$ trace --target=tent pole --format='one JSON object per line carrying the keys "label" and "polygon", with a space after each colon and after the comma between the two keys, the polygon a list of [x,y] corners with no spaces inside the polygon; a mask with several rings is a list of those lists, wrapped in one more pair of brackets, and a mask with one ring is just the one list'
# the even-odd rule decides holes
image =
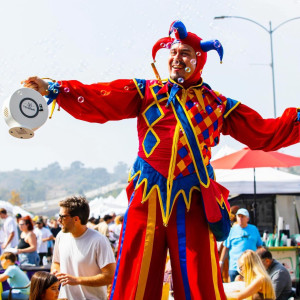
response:
{"label": "tent pole", "polygon": [[256,198],[256,172],[254,167],[253,171],[254,175],[254,225],[257,226],[257,214],[256,205],[257,207]]}

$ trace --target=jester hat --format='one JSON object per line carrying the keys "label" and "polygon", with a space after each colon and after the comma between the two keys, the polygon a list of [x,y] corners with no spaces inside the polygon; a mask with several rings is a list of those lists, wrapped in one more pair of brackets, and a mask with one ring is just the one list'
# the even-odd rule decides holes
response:
{"label": "jester hat", "polygon": [[[196,53],[197,63],[195,70],[191,78],[187,81],[194,82],[200,79],[202,71],[206,62],[207,58],[207,52],[211,50],[216,50],[219,55],[221,64],[222,63],[223,53],[223,48],[220,42],[217,40],[204,41],[199,37],[195,34],[187,31],[185,25],[181,21],[177,20],[170,25],[169,33],[169,37],[165,37],[158,40],[153,47],[152,52],[152,56],[155,63],[155,58],[158,51],[163,48],[166,49],[170,49],[173,44],[178,43],[186,44],[192,47]],[[171,33],[175,33],[175,38],[171,38]]]}

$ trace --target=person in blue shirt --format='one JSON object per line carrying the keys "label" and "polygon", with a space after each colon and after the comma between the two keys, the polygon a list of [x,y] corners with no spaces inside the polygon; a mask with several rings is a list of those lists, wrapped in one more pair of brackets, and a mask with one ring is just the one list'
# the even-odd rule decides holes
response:
{"label": "person in blue shirt", "polygon": [[238,260],[242,254],[246,250],[251,250],[255,251],[262,246],[262,241],[258,230],[256,226],[248,224],[249,220],[249,213],[246,208],[242,208],[237,211],[237,224],[232,227],[228,237],[224,243],[224,247],[221,254],[220,261],[220,266],[222,270],[224,259],[229,255],[229,272],[230,280],[233,281],[238,274],[238,268],[237,264]]}
{"label": "person in blue shirt", "polygon": [[[27,276],[19,267],[15,265],[16,257],[16,255],[10,252],[6,252],[1,255],[1,264],[3,268],[5,271],[4,273],[0,275],[0,282],[7,280],[10,286],[13,287],[24,287],[28,285],[30,281]],[[29,286],[28,288],[22,289],[14,289],[13,292],[13,299],[23,299],[21,300],[29,299]],[[9,292],[8,290],[3,292],[2,293],[2,300],[8,299]]]}

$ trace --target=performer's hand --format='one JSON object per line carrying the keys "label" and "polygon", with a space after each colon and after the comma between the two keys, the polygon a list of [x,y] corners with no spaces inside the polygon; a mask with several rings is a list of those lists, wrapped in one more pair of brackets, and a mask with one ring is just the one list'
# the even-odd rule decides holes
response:
{"label": "performer's hand", "polygon": [[77,279],[77,277],[69,275],[69,274],[62,273],[58,273],[54,275],[58,278],[62,285],[63,286],[67,284],[72,285],[78,285],[79,283]]}
{"label": "performer's hand", "polygon": [[31,88],[37,91],[43,96],[48,95],[48,82],[47,82],[40,78],[36,76],[32,76],[34,77],[29,77],[28,79],[21,81],[21,85],[22,84],[27,88]]}

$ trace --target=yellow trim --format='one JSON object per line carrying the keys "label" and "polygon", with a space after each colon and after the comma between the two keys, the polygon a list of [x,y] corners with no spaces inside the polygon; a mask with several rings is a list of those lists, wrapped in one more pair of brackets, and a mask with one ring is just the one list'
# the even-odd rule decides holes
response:
{"label": "yellow trim", "polygon": [[[189,199],[187,199],[187,197],[184,191],[185,190],[179,190],[175,196],[174,199],[177,199],[178,198],[181,193],[184,199],[184,201],[186,205],[187,210],[189,210],[190,209],[191,201],[192,194],[194,190],[200,191],[201,193],[201,189],[199,187],[195,186],[191,188],[189,192]],[[175,201],[174,200],[170,213],[171,216],[171,212],[175,203]]]}
{"label": "yellow trim", "polygon": [[[192,187],[189,192],[188,199],[186,194],[184,190],[180,189],[174,197],[174,200],[170,211],[168,215],[168,218],[167,216],[164,212],[162,199],[160,189],[158,185],[154,185],[151,189],[148,194],[146,194],[148,183],[148,179],[144,178],[140,183],[136,185],[135,190],[136,190],[143,184],[145,184],[143,191],[143,194],[141,203],[145,203],[150,197],[152,193],[156,190],[158,197],[162,214],[163,222],[165,225],[168,224],[169,219],[175,203],[180,194],[182,194],[188,211],[190,209],[192,194],[194,190],[196,190],[202,192],[200,188],[196,186]],[[141,175],[141,170],[140,170],[134,175],[132,177],[130,172],[129,177],[128,181],[130,182],[136,177]],[[170,195],[169,198],[169,200],[167,195],[167,200],[170,204]]]}
{"label": "yellow trim", "polygon": [[202,93],[202,91],[198,89],[194,89],[195,94],[199,104],[204,112],[206,112],[205,105]]}
{"label": "yellow trim", "polygon": [[180,126],[179,128],[179,123],[177,123],[174,133],[173,138],[172,148],[172,152],[169,167],[167,183],[167,196],[166,211],[166,215],[164,219],[163,217],[163,224],[167,224],[170,217],[171,212],[169,211],[170,207],[170,203],[172,191],[173,179],[174,171],[176,163],[177,153],[178,142],[179,136],[179,132]]}
{"label": "yellow trim", "polygon": [[[160,139],[151,126],[147,131],[143,140],[142,145],[144,152],[147,158],[151,156],[151,155],[154,151],[160,142]],[[148,133],[149,133],[150,130],[155,137],[156,137],[157,141],[153,147],[152,148],[150,153],[148,154],[144,146],[144,143]]]}
{"label": "yellow trim", "polygon": [[[144,110],[142,114],[148,126],[149,127],[153,127],[159,120],[163,118],[165,114],[164,113],[161,107],[157,101],[153,102],[150,106],[148,106],[146,110]],[[161,116],[160,116],[150,125],[145,115],[145,114],[150,108],[151,107],[155,105],[157,105],[158,108],[161,114]]]}
{"label": "yellow trim", "polygon": [[145,236],[144,249],[142,261],[140,271],[137,289],[136,293],[135,300],[142,300],[144,297],[146,285],[148,277],[151,259],[153,248],[154,237],[155,233],[156,217],[156,203],[155,190],[151,195],[148,204],[148,214],[146,231]]}
{"label": "yellow trim", "polygon": [[[191,86],[186,90],[191,89],[198,87],[201,87],[203,83],[203,79],[201,76],[201,82],[199,84],[192,86]],[[171,83],[175,84],[179,86],[183,89],[184,89],[184,87],[175,81],[173,79],[169,78],[170,82],[173,82]]]}
{"label": "yellow trim", "polygon": [[159,84],[154,84],[149,87],[151,93],[154,98],[154,100],[158,103],[168,99],[168,95],[167,91],[165,94],[167,94],[167,96],[162,98],[163,99],[158,100],[157,97],[157,96],[154,90],[153,89],[155,86],[164,87],[159,85]]}
{"label": "yellow trim", "polygon": [[[163,204],[159,187],[158,185],[154,185],[151,189],[148,194],[146,194],[148,183],[148,182],[147,178],[144,178],[140,183],[136,185],[135,190],[136,190],[143,184],[145,184],[141,203],[145,203],[149,198],[151,194],[155,189],[157,192],[157,193],[159,200],[161,210],[162,214],[162,217],[165,218],[165,216],[163,208]],[[128,179],[131,181],[136,177],[141,175],[141,170],[139,170],[135,175]]]}
{"label": "yellow trim", "polygon": [[[142,144],[145,155],[147,158],[150,157],[150,156],[156,148],[160,142],[160,140],[158,136],[155,132],[153,128],[154,125],[165,116],[165,114],[162,109],[159,103],[161,101],[158,101],[155,92],[153,91],[153,87],[155,86],[159,86],[158,84],[154,84],[149,87],[152,94],[154,98],[154,102],[144,110],[142,114],[144,118],[146,123],[149,128],[145,135],[144,139]],[[145,115],[145,114],[153,105],[156,105],[158,108],[161,114],[154,122],[150,125]],[[145,149],[144,144],[145,139],[149,131],[151,131],[157,139],[157,142],[153,147],[150,153],[148,154]],[[167,99],[167,97],[166,97],[164,98],[160,99],[163,100]]]}
{"label": "yellow trim", "polygon": [[[188,121],[189,122],[191,127],[200,153],[204,168],[208,181],[206,185],[201,181],[200,175],[193,153],[192,148],[189,143],[188,139],[186,139],[187,143],[188,146],[190,150],[190,154],[193,161],[196,173],[200,183],[205,187],[209,187],[210,181],[206,166],[205,165],[202,152],[201,149],[194,127],[184,106],[185,105],[182,105],[180,100],[178,96],[176,94],[176,97],[179,103],[184,111]],[[181,124],[179,119],[178,119],[176,111],[174,107],[173,103],[171,103],[174,114],[179,124]]]}
{"label": "yellow trim", "polygon": [[229,115],[231,111],[235,109],[240,103],[241,102],[237,102],[225,115],[224,113],[224,119]]}
{"label": "yellow trim", "polygon": [[224,207],[227,211],[229,215],[230,213],[230,212],[227,207],[224,200],[223,196],[221,194],[221,199],[218,199],[216,196],[216,200],[219,204],[222,210],[223,209],[224,211]]}
{"label": "yellow trim", "polygon": [[212,275],[213,283],[214,284],[215,298],[217,300],[221,300],[220,294],[218,286],[218,271],[216,259],[215,250],[215,242],[213,234],[210,229],[208,229],[209,231],[210,253],[211,253],[210,258],[211,256]]}
{"label": "yellow trim", "polygon": [[133,79],[134,82],[139,93],[141,97],[141,99],[144,99],[144,97],[142,93],[141,92],[140,87],[139,89],[138,84],[136,80],[137,79]]}

